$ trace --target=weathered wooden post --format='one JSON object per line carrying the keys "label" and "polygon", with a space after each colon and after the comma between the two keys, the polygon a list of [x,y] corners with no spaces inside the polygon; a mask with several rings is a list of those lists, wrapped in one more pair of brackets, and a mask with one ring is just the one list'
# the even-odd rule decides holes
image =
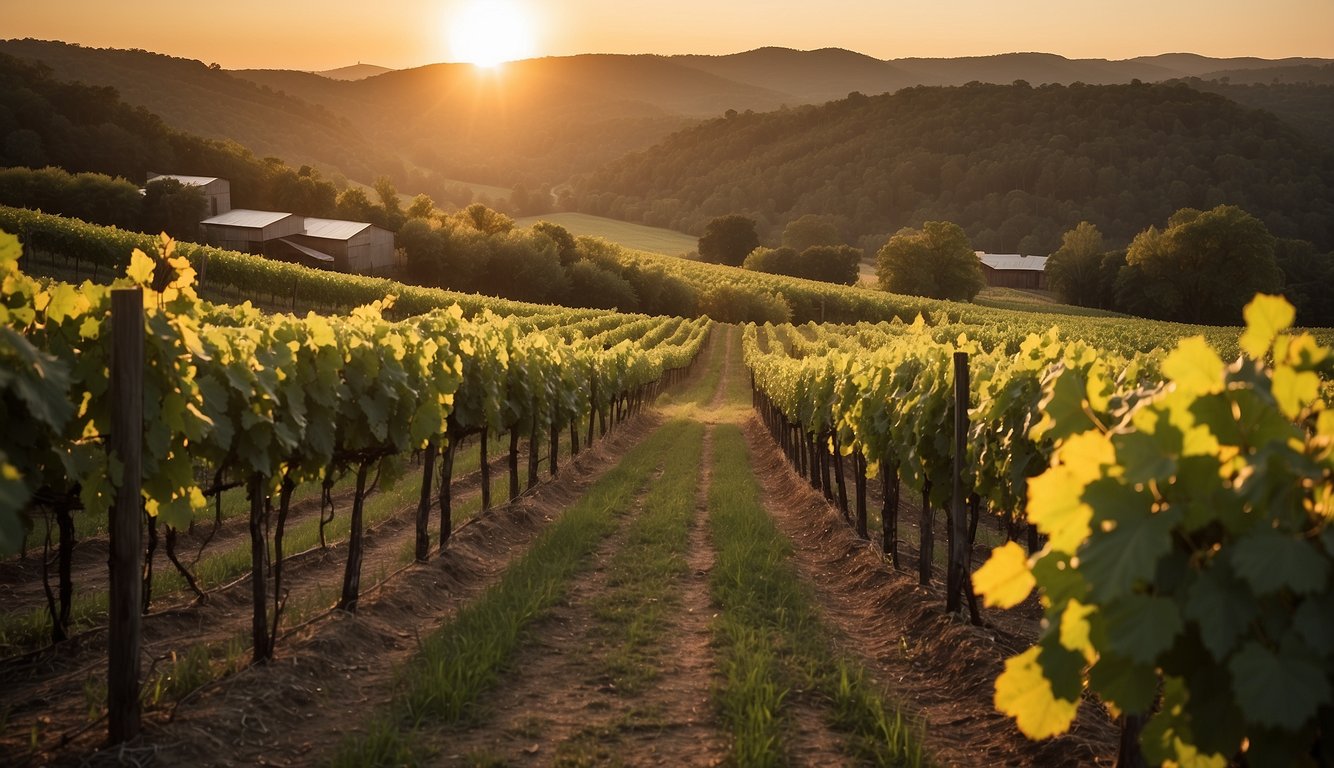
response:
{"label": "weathered wooden post", "polygon": [[122,466],[121,480],[109,516],[109,564],[110,580],[108,648],[108,685],[109,739],[114,744],[135,738],[141,730],[140,688],[142,524],[141,476],[142,468],[145,321],[142,289],[137,287],[112,291],[112,346],[110,364],[110,396],[113,402],[109,450]]}
{"label": "weathered wooden post", "polygon": [[961,611],[962,591],[968,578],[966,570],[969,544],[963,487],[963,478],[968,427],[967,413],[969,402],[969,361],[967,352],[955,352],[953,356],[954,370],[954,431],[952,487],[949,528],[950,534],[947,582],[947,612],[953,613]]}

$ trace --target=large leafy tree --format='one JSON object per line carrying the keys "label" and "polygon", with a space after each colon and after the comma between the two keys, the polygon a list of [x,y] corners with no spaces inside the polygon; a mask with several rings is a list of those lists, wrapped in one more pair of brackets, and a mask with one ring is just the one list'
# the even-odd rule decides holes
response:
{"label": "large leafy tree", "polygon": [[781,238],[783,246],[790,248],[797,253],[801,253],[814,246],[836,246],[844,243],[840,229],[831,216],[815,214],[806,214],[786,224]]}
{"label": "large leafy tree", "polygon": [[971,300],[985,284],[980,262],[967,236],[957,224],[941,221],[927,221],[921,230],[904,228],[891,237],[877,254],[877,274],[881,288],[889,292],[957,300]]}
{"label": "large leafy tree", "polygon": [[699,238],[698,249],[702,260],[706,262],[737,266],[741,266],[747,255],[760,245],[755,220],[739,214],[729,214],[712,219],[706,227],[704,234]]}
{"label": "large leafy tree", "polygon": [[1051,255],[1045,269],[1050,285],[1066,303],[1089,307],[1100,306],[1102,301],[1100,272],[1104,248],[1102,235],[1096,226],[1083,220],[1074,228],[1064,233],[1061,247]]}
{"label": "large leafy tree", "polygon": [[1135,238],[1127,254],[1127,267],[1117,279],[1118,302],[1129,312],[1158,318],[1197,323],[1240,324],[1242,307],[1258,292],[1276,292],[1282,284],[1282,274],[1275,260],[1275,240],[1263,223],[1237,206],[1221,205],[1211,210],[1181,209],[1171,217],[1165,230],[1150,227]]}

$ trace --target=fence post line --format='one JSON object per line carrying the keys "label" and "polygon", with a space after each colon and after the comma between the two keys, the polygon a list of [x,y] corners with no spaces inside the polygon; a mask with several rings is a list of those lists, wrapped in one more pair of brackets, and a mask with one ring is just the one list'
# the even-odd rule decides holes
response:
{"label": "fence post line", "polygon": [[955,352],[953,356],[954,370],[954,431],[952,489],[950,508],[950,533],[949,566],[947,582],[947,612],[954,613],[962,610],[961,600],[965,582],[968,577],[966,570],[969,543],[963,487],[964,464],[968,426],[967,414],[969,402],[969,358],[966,352]]}
{"label": "fence post line", "polygon": [[108,565],[110,576],[108,651],[108,688],[109,736],[111,743],[121,743],[137,736],[141,728],[140,688],[142,525],[141,473],[142,467],[145,320],[143,291],[139,287],[113,290],[111,311],[112,343],[110,366],[110,396],[112,400],[110,451],[124,468],[109,519],[110,549]]}

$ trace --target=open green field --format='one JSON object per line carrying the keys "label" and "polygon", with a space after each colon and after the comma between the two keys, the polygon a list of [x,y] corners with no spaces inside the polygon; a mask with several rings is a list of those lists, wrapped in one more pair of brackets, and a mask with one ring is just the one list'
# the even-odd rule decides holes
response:
{"label": "open green field", "polygon": [[543,220],[558,224],[577,236],[588,236],[599,237],[631,249],[671,256],[681,256],[696,249],[698,242],[697,238],[677,231],[646,226],[587,214],[561,212],[517,219],[518,225],[526,227]]}

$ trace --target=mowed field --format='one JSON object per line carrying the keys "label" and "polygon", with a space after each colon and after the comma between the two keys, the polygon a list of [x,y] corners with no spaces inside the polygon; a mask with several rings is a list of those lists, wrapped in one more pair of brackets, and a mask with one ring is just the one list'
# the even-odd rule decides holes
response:
{"label": "mowed field", "polygon": [[543,220],[558,224],[577,236],[599,237],[631,249],[672,256],[682,256],[697,249],[698,239],[684,233],[580,213],[559,212],[517,219],[518,225],[526,227]]}

